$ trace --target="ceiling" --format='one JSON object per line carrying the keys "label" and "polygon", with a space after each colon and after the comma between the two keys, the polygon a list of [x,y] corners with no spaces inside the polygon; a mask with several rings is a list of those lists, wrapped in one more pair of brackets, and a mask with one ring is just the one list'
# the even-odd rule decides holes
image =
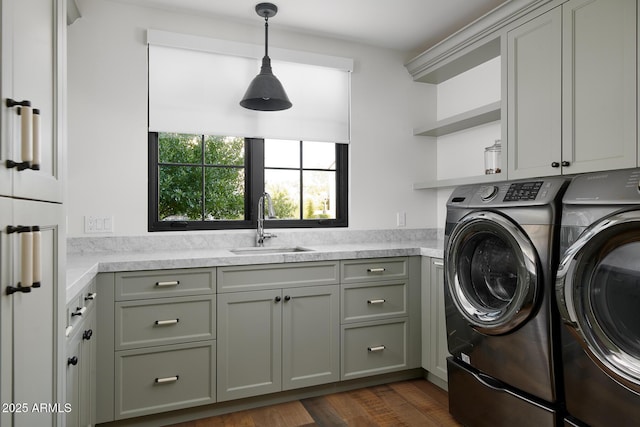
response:
{"label": "ceiling", "polygon": [[[419,52],[435,44],[508,0],[315,0],[273,0],[279,10],[277,15],[269,20],[272,26],[278,25],[282,29],[326,37],[330,37],[408,52]],[[255,6],[260,0],[114,0],[122,3],[159,8],[176,12],[221,17],[258,25],[262,19],[255,13]]]}

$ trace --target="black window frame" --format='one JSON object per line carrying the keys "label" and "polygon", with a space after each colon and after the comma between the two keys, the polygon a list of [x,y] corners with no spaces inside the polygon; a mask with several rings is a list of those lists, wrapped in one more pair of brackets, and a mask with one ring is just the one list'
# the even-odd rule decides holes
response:
{"label": "black window frame", "polygon": [[[189,221],[162,221],[158,219],[159,186],[158,173],[159,169],[158,132],[148,132],[148,232],[167,231],[255,229],[257,222],[257,209],[258,201],[264,190],[264,139],[252,138],[245,138],[245,220]],[[273,220],[265,219],[265,228],[321,228],[348,227],[348,145],[336,143],[336,219],[291,219]]]}

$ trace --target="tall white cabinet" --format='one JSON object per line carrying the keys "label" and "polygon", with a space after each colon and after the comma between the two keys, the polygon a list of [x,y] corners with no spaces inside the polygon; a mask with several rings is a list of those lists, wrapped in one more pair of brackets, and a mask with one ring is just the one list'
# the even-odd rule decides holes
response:
{"label": "tall white cabinet", "polygon": [[65,289],[64,270],[65,244],[63,194],[64,97],[66,33],[66,0],[0,0],[1,31],[0,116],[0,286],[0,410],[0,426],[64,426],[65,399],[64,390],[64,321]]}

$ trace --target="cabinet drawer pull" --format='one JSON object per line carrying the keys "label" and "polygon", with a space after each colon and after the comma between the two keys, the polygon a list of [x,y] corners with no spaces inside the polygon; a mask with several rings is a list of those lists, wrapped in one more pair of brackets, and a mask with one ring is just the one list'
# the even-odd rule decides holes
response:
{"label": "cabinet drawer pull", "polygon": [[568,161],[562,161],[561,164],[561,166],[566,167],[570,166],[570,162]]}
{"label": "cabinet drawer pull", "polygon": [[443,266],[444,264],[444,262],[442,261],[433,261],[433,264],[437,266]]}
{"label": "cabinet drawer pull", "polygon": [[378,352],[382,351],[386,348],[385,345],[379,345],[381,346],[368,347],[368,351],[371,352]]}
{"label": "cabinet drawer pull", "polygon": [[155,378],[155,383],[157,384],[161,384],[172,383],[178,381],[179,377],[177,374],[176,376],[161,378]]}
{"label": "cabinet drawer pull", "polygon": [[69,337],[74,328],[72,327],[74,326],[67,326],[65,330],[65,337]]}
{"label": "cabinet drawer pull", "polygon": [[386,271],[386,268],[382,267],[378,268],[368,268],[367,271],[369,273],[382,273]]}
{"label": "cabinet drawer pull", "polygon": [[372,300],[367,300],[367,303],[372,305],[375,304],[382,304],[386,302],[386,300],[384,299],[374,299]]}
{"label": "cabinet drawer pull", "polygon": [[91,300],[95,300],[96,296],[97,298],[97,293],[93,292],[86,295],[85,300],[86,301]]}
{"label": "cabinet drawer pull", "polygon": [[177,319],[163,320],[157,320],[154,322],[156,326],[157,325],[162,326],[169,325],[173,325],[179,323],[179,318],[175,318]]}
{"label": "cabinet drawer pull", "polygon": [[172,281],[156,282],[155,286],[158,287],[164,287],[175,286],[179,285],[180,282],[176,280],[177,281]]}
{"label": "cabinet drawer pull", "polygon": [[72,317],[77,316],[81,316],[86,312],[87,308],[85,307],[77,307],[75,312],[71,313],[71,315]]}

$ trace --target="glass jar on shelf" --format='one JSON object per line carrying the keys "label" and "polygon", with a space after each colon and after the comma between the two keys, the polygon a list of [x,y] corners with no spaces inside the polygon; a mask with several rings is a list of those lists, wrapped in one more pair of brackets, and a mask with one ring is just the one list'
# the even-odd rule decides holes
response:
{"label": "glass jar on shelf", "polygon": [[495,143],[491,146],[485,148],[484,153],[485,174],[492,174],[501,173],[501,140],[495,140]]}

